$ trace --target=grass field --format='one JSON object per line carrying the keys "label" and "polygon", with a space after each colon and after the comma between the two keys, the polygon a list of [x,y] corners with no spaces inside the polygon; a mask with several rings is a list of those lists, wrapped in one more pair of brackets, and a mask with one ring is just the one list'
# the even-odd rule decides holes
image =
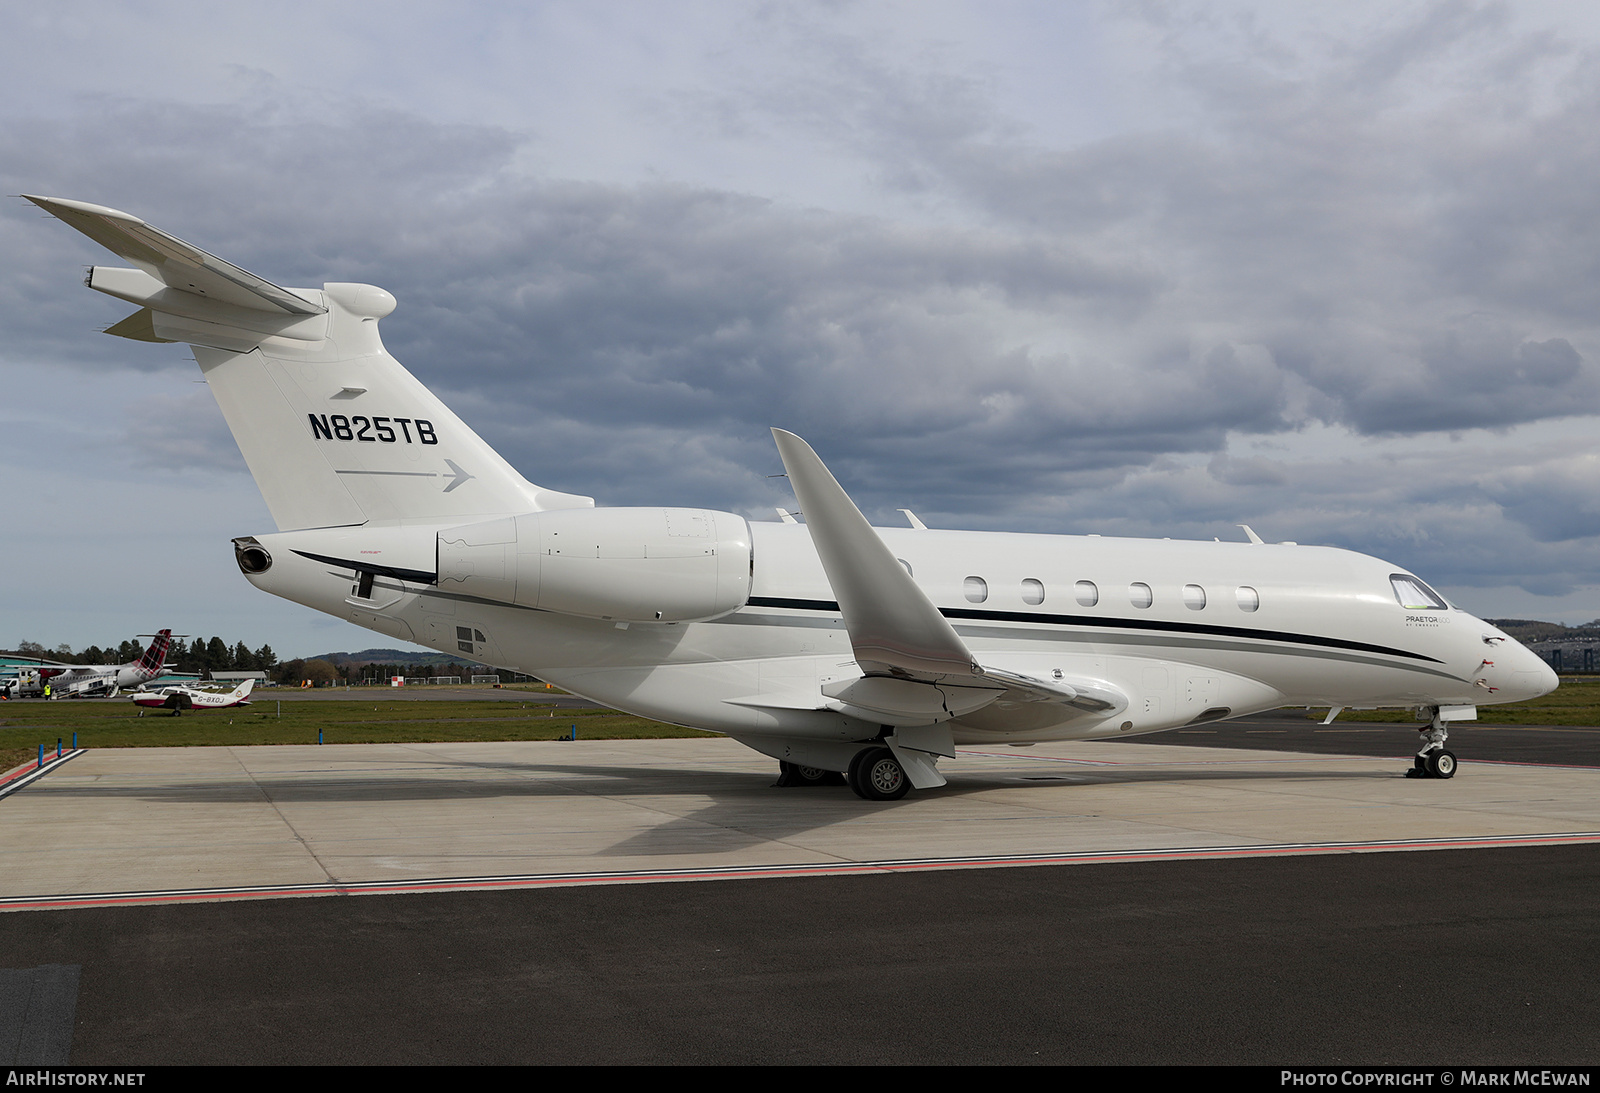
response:
{"label": "grass field", "polygon": [[296,691],[283,695],[278,717],[279,696],[259,697],[249,708],[171,715],[165,712],[140,711],[125,699],[0,703],[0,772],[36,758],[40,743],[53,753],[58,737],[69,748],[75,731],[80,748],[317,743],[319,731],[325,744],[346,743],[553,740],[576,731],[578,738],[614,739],[700,737],[715,735],[601,709],[559,709],[501,700],[395,701],[380,689],[371,698],[343,700],[303,699]]}
{"label": "grass field", "polygon": [[[1520,703],[1479,707],[1477,724],[1515,726],[1600,726],[1600,679],[1591,676],[1563,677],[1557,690],[1540,698]],[[1392,711],[1348,711],[1340,715],[1338,721],[1369,722],[1413,722],[1414,718],[1410,710]],[[1327,711],[1323,709],[1311,711],[1308,715],[1319,720]]]}
{"label": "grass field", "polygon": [[[465,698],[458,701],[394,701],[380,688],[366,699],[310,700],[294,692],[260,698],[248,708],[172,716],[165,713],[141,713],[126,700],[27,701],[0,704],[0,772],[36,758],[40,743],[53,752],[58,737],[69,748],[75,731],[80,748],[316,743],[320,732],[325,743],[355,743],[552,740],[576,730],[578,738],[607,739],[701,737],[715,735],[600,709],[553,709],[539,704]],[[1600,725],[1600,678],[1566,677],[1557,691],[1533,701],[1479,709],[1479,724],[1530,726]],[[1411,711],[1347,711],[1338,720],[1364,722],[1412,722]],[[1307,718],[1320,719],[1326,710],[1307,711]]]}

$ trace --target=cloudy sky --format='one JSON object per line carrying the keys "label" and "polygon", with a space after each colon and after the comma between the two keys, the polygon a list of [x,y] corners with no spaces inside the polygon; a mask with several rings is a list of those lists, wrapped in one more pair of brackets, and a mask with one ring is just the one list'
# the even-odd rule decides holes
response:
{"label": "cloudy sky", "polygon": [[[1585,4],[1420,3],[668,2],[221,4],[127,0],[26,5],[7,1],[0,50],[0,176],[5,194],[40,193],[117,206],[283,285],[368,280],[401,300],[383,328],[388,347],[534,482],[613,503],[721,507],[763,519],[788,500],[767,427],[780,424],[810,439],[869,515],[890,524],[904,505],[935,527],[1229,538],[1246,522],[1269,539],[1350,546],[1416,571],[1475,614],[1587,622],[1600,608],[1600,10]],[[9,487],[0,531],[0,643],[103,644],[162,626],[302,655],[390,642],[252,590],[235,571],[229,538],[273,527],[187,351],[100,336],[128,308],[80,287],[83,267],[106,258],[92,243],[16,198],[0,200],[0,468]]]}

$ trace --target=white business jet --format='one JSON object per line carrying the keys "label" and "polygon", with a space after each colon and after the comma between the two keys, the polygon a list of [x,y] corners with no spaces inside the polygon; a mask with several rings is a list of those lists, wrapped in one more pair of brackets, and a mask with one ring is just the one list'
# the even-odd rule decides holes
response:
{"label": "white business jet", "polygon": [[317,289],[283,289],[112,208],[33,196],[28,199],[121,256],[135,268],[92,267],[86,285],[139,306],[106,332],[146,341],[188,342],[280,530],[234,540],[238,566],[256,587],[394,637],[534,675],[600,703],[654,719],[721,732],[781,762],[780,784],[807,784],[843,774],[859,796],[882,801],[945,783],[935,764],[956,747],[1131,736],[1289,706],[1414,708],[1428,738],[1411,774],[1451,777],[1456,757],[1443,747],[1448,723],[1475,718],[1477,705],[1533,698],[1557,686],[1550,668],[1502,632],[1446,602],[1420,579],[1384,561],[1340,549],[1282,544],[1201,542],[971,532],[871,527],[811,447],[795,434],[772,431],[805,522],[752,523],[733,513],[688,508],[594,508],[594,500],[530,484],[383,349],[377,324],[397,306],[389,292],[366,284],[328,283]]}

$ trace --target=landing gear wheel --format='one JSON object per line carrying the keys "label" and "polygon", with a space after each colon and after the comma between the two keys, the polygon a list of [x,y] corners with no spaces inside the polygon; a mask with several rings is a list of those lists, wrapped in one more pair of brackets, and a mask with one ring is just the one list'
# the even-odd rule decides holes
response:
{"label": "landing gear wheel", "polygon": [[848,778],[852,789],[859,796],[867,800],[880,801],[899,800],[909,791],[910,782],[903,768],[890,749],[883,747],[862,749],[852,760]]}
{"label": "landing gear wheel", "polygon": [[842,784],[843,779],[835,772],[784,761],[780,761],[780,774],[775,786],[779,788],[808,787]]}
{"label": "landing gear wheel", "polygon": [[1429,775],[1434,778],[1447,779],[1453,777],[1456,771],[1457,763],[1455,755],[1451,751],[1441,749],[1429,753],[1427,760],[1427,767]]}

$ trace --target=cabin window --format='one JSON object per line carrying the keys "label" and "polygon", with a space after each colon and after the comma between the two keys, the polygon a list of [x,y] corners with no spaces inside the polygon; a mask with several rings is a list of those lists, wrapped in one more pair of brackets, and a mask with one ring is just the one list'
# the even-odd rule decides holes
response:
{"label": "cabin window", "polygon": [[1260,604],[1258,591],[1254,588],[1247,586],[1236,587],[1236,601],[1240,610],[1247,612],[1253,612],[1257,610]]}
{"label": "cabin window", "polygon": [[964,595],[969,602],[982,603],[987,599],[988,592],[986,580],[977,576],[967,576],[964,581]]}
{"label": "cabin window", "polygon": [[1089,607],[1095,606],[1098,601],[1098,589],[1094,581],[1080,580],[1074,584],[1074,595],[1077,603],[1082,606]]}
{"label": "cabin window", "polygon": [[1445,610],[1449,607],[1432,589],[1419,579],[1407,574],[1392,574],[1390,578],[1394,593],[1401,606],[1414,610]]}
{"label": "cabin window", "polygon": [[1133,606],[1137,608],[1149,608],[1153,602],[1153,595],[1150,585],[1140,582],[1136,582],[1129,585],[1129,598]]}
{"label": "cabin window", "polygon": [[1182,595],[1185,606],[1192,610],[1202,610],[1206,605],[1206,594],[1203,587],[1195,584],[1186,584],[1183,588]]}
{"label": "cabin window", "polygon": [[1029,605],[1038,605],[1043,603],[1045,596],[1045,590],[1042,582],[1035,579],[1023,579],[1022,584],[1022,600]]}

